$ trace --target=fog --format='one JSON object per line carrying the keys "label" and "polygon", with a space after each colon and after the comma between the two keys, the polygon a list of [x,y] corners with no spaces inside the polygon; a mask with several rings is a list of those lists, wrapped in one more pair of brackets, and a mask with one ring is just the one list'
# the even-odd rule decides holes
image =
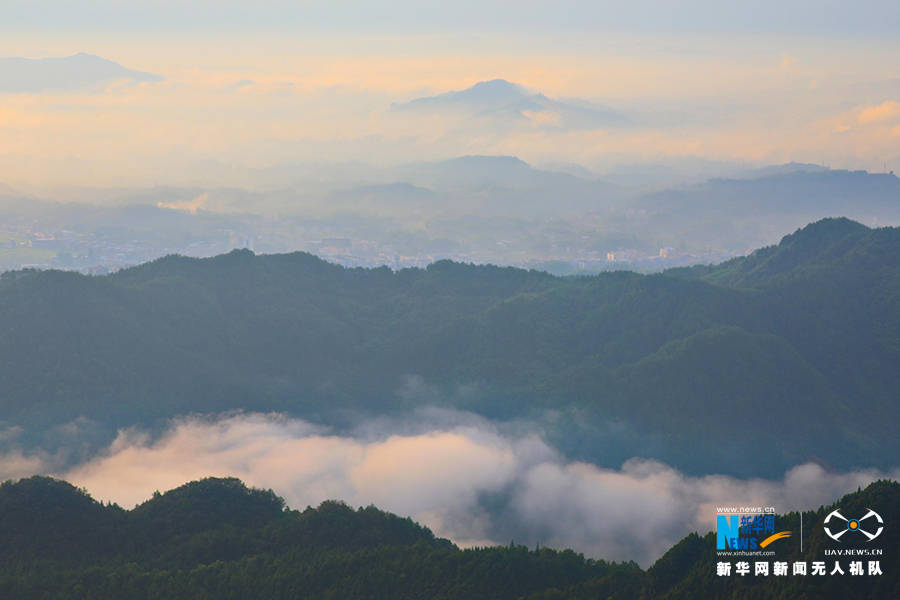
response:
{"label": "fog", "polygon": [[8,454],[0,461],[1,477],[16,477],[47,472],[86,488],[96,500],[113,501],[128,508],[183,483],[208,476],[234,476],[255,487],[272,489],[297,510],[329,499],[341,499],[354,506],[374,505],[428,525],[437,534],[464,546],[515,543],[573,548],[596,558],[637,561],[645,567],[692,530],[704,533],[714,528],[715,504],[772,505],[780,512],[816,508],[877,479],[900,476],[900,468],[886,473],[870,470],[846,473],[829,472],[814,463],[797,465],[777,480],[741,479],[716,475],[689,477],[664,464],[634,457],[617,469],[604,469],[588,463],[569,461],[523,424],[499,427],[467,413],[425,413],[410,421],[379,420],[350,435],[333,435],[326,428],[275,414],[239,414],[208,418],[194,417],[175,420],[161,436],[153,437],[137,429],[122,430],[110,446],[91,459],[65,470],[54,469],[55,456]]}

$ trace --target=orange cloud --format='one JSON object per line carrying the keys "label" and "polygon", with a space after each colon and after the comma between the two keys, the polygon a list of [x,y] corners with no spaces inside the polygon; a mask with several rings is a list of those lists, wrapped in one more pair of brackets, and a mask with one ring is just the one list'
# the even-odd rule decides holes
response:
{"label": "orange cloud", "polygon": [[203,208],[208,199],[208,193],[203,193],[190,201],[178,202],[173,202],[169,203],[165,202],[158,202],[157,207],[181,211],[186,211],[192,214],[196,214],[197,210]]}
{"label": "orange cloud", "polygon": [[868,123],[885,120],[897,117],[900,117],[900,102],[892,101],[886,101],[877,106],[872,106],[864,108],[860,113],[858,119],[860,123]]}

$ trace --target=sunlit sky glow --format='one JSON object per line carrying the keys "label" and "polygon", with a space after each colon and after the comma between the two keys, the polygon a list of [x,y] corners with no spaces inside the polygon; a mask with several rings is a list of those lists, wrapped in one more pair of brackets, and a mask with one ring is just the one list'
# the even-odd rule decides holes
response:
{"label": "sunlit sky glow", "polygon": [[[0,94],[0,181],[33,185],[76,184],[175,183],[187,177],[216,177],[217,170],[202,171],[210,164],[262,167],[314,160],[358,161],[382,164],[474,154],[514,154],[532,163],[576,162],[601,172],[611,165],[689,157],[754,164],[800,161],[879,171],[900,166],[900,10],[896,2],[765,2],[737,9],[712,2],[634,2],[623,8],[611,2],[474,2],[454,4],[430,2],[223,2],[144,2],[137,8],[119,1],[83,3],[3,1],[0,56],[39,58],[89,53],[166,78],[160,82],[113,81],[85,89]],[[628,127],[580,129],[555,126],[556,114],[532,114],[512,129],[444,114],[401,116],[390,113],[390,104],[462,88],[500,77],[556,99],[586,101],[628,116]]]}

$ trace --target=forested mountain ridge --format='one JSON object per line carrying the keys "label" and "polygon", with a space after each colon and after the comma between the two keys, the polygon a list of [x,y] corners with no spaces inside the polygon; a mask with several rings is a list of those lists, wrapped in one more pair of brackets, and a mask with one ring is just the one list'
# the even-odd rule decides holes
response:
{"label": "forested mountain ridge", "polygon": [[[733,259],[717,265],[700,266],[671,269],[666,273],[691,278],[699,278],[733,287],[756,287],[781,283],[797,277],[811,278],[822,271],[828,271],[830,275],[863,268],[895,269],[900,263],[900,258],[894,253],[897,245],[895,228],[872,229],[846,218],[826,218],[784,237],[779,244],[760,249],[745,257]],[[859,273],[871,277],[872,273]]]}
{"label": "forested mountain ridge", "polygon": [[204,479],[155,497],[129,511],[96,503],[85,493],[64,482],[40,477],[0,485],[0,516],[3,564],[0,568],[0,593],[3,597],[240,598],[516,598],[546,587],[564,587],[584,580],[640,573],[637,565],[588,560],[570,550],[560,552],[547,549],[532,551],[518,545],[462,551],[415,523],[370,507],[356,510],[333,500],[303,511],[284,510],[284,503],[271,492],[247,489],[236,479]]}
{"label": "forested mountain ridge", "polygon": [[[850,515],[863,514],[865,507],[876,507],[887,526],[876,542],[887,551],[880,558],[882,576],[716,577],[715,534],[686,536],[645,572],[633,563],[614,563],[588,559],[570,550],[530,549],[515,545],[462,550],[413,522],[370,507],[355,510],[337,501],[326,501],[316,509],[291,510],[271,491],[248,489],[236,478],[203,479],[154,497],[130,511],[97,502],[68,483],[41,476],[0,485],[0,591],[3,597],[28,598],[63,597],[72,598],[115,597],[123,600],[166,597],[219,598],[409,598],[476,599],[685,598],[708,597],[760,598],[837,597],[888,598],[898,587],[898,531],[892,525],[900,520],[900,484],[880,481],[831,505],[804,513],[806,551],[792,550],[778,560],[819,561],[828,542],[821,527],[824,517],[836,507]],[[798,531],[798,512],[778,517],[779,526]]]}
{"label": "forested mountain ridge", "polygon": [[[779,245],[722,264],[648,276],[619,272],[580,278],[559,278],[535,271],[437,261],[426,269],[347,269],[306,254],[255,255],[245,249],[205,260],[171,256],[102,278],[55,271],[6,273],[0,279],[0,419],[25,428],[24,439],[42,443],[42,432],[82,416],[107,433],[117,427],[156,423],[180,414],[238,409],[277,411],[340,427],[358,415],[401,414],[425,403],[456,407],[500,419],[554,417],[546,424],[548,439],[569,455],[614,467],[634,455],[654,457],[689,471],[773,475],[804,460],[822,460],[839,467],[886,466],[900,449],[892,428],[900,414],[895,398],[896,365],[900,363],[900,228],[871,229],[846,220],[822,220],[786,237]],[[421,379],[433,392],[422,398],[401,392],[411,375]],[[735,436],[735,418],[753,414]]]}

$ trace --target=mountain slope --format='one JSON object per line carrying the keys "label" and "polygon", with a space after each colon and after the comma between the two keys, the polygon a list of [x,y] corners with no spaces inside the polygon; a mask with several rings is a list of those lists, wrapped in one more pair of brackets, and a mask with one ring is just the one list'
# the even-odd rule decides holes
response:
{"label": "mountain slope", "polygon": [[731,288],[752,290],[773,300],[772,314],[777,321],[780,334],[793,342],[800,352],[829,375],[837,390],[851,398],[855,407],[864,397],[872,408],[867,416],[875,428],[882,426],[879,415],[890,414],[897,401],[890,386],[873,383],[895,374],[900,355],[898,345],[900,338],[900,244],[896,228],[869,229],[846,218],[821,220],[784,237],[780,244],[759,250],[748,256],[715,266],[673,270],[667,274],[693,278]]}
{"label": "mountain slope", "polygon": [[[846,218],[825,218],[784,237],[778,245],[760,249],[745,258],[738,258],[715,266],[701,266],[672,270],[668,273],[696,278],[733,287],[749,287],[772,284],[778,281],[784,282],[795,277],[807,277],[801,271],[826,270],[831,277],[840,270],[876,267],[882,262],[887,269],[897,267],[897,262],[891,254],[893,240],[890,229],[872,233],[867,227]],[[878,252],[877,256],[870,255],[873,250]],[[818,274],[808,273],[813,278]]]}

